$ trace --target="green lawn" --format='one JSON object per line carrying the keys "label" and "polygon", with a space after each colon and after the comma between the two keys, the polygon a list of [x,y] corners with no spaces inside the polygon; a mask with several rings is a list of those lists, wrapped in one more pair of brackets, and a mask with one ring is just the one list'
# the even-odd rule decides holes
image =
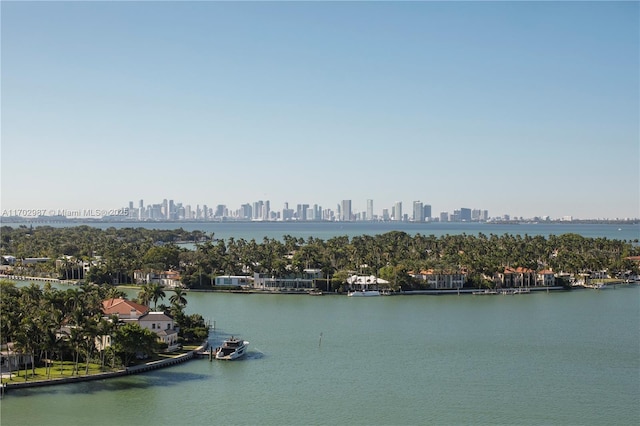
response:
{"label": "green lawn", "polygon": [[[32,370],[30,367],[27,371],[27,381],[37,381],[76,377],[73,373],[74,363],[70,361],[65,361],[61,364],[56,361],[50,370],[50,374],[48,375],[45,367],[37,367],[35,370],[35,375],[32,374]],[[25,382],[25,371],[23,369],[19,371],[12,371],[12,378],[6,377],[2,377],[2,383],[20,383]],[[110,371],[112,370],[106,367],[102,372],[99,364],[90,363],[88,375],[92,375]],[[78,376],[85,376],[85,371],[86,365],[82,363],[78,365]]]}

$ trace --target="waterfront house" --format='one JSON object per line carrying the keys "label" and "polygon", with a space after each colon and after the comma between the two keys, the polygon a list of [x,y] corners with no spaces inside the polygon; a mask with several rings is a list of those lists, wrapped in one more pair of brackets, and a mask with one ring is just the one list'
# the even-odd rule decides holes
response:
{"label": "waterfront house", "polygon": [[1,265],[14,266],[16,263],[16,257],[11,255],[4,255],[0,257],[0,263]]}
{"label": "waterfront house", "polygon": [[238,287],[247,288],[252,287],[253,285],[254,278],[250,276],[238,276],[225,275],[221,276],[217,276],[215,279],[215,286],[234,286]]}
{"label": "waterfront house", "polygon": [[[177,349],[178,341],[178,332],[173,318],[169,315],[162,312],[152,312],[149,307],[135,302],[120,298],[113,298],[102,301],[103,313],[107,316],[117,316],[118,320],[124,322],[135,322],[143,328],[149,329],[157,334],[158,340],[167,344],[169,350]],[[101,336],[99,344],[105,347],[110,345],[110,338],[107,336]]]}
{"label": "waterfront house", "polygon": [[494,278],[495,283],[497,287],[509,288],[520,287],[534,287],[536,284],[536,272],[528,268],[520,267],[514,268],[510,267],[506,267],[502,273],[497,273]]}
{"label": "waterfront house", "polygon": [[550,287],[555,285],[555,275],[553,271],[549,270],[543,270],[538,272],[537,271],[536,285],[539,286]]}
{"label": "waterfront house", "polygon": [[169,315],[162,312],[148,312],[138,318],[137,322],[142,327],[150,330],[157,334],[159,340],[167,344],[167,350],[171,351],[178,348],[178,332],[176,329],[173,318]]}
{"label": "waterfront house", "polygon": [[162,271],[153,270],[149,271],[137,270],[134,273],[134,281],[138,284],[148,284],[150,283],[159,284],[164,287],[173,288],[182,287],[181,278],[179,272],[174,270]]}
{"label": "waterfront house", "polygon": [[379,285],[381,284],[387,286],[389,283],[389,281],[379,278],[373,275],[365,276],[356,275],[352,275],[346,279],[350,291],[375,290],[379,290]]}
{"label": "waterfront house", "polygon": [[302,274],[293,272],[284,276],[277,277],[262,273],[255,273],[253,279],[253,287],[260,290],[275,291],[307,291],[315,288],[315,280],[322,279],[323,275],[321,270],[317,269],[305,269]]}
{"label": "waterfront house", "polygon": [[125,322],[132,321],[137,321],[139,317],[151,311],[150,308],[147,306],[121,298],[113,298],[102,301],[102,311],[107,316],[117,315],[118,319]]}
{"label": "waterfront house", "polygon": [[463,288],[466,281],[466,274],[462,272],[444,272],[446,271],[437,272],[432,269],[423,270],[418,273],[409,273],[415,279],[425,281],[427,285],[430,289],[459,289]]}
{"label": "waterfront house", "polygon": [[0,345],[0,372],[8,372],[18,370],[26,366],[30,366],[33,362],[33,358],[31,354],[23,352],[16,348],[14,342],[8,342],[8,343]]}

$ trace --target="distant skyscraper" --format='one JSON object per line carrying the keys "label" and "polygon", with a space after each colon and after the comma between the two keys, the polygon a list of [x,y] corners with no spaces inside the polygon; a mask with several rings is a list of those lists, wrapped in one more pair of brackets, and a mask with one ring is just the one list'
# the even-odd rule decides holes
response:
{"label": "distant skyscraper", "polygon": [[387,209],[383,209],[382,212],[382,218],[384,221],[388,221],[390,218],[389,214],[389,210]]}
{"label": "distant skyscraper", "polygon": [[263,219],[263,210],[264,202],[261,200],[258,201],[253,203],[253,219]]}
{"label": "distant skyscraper", "polygon": [[366,220],[370,220],[369,221],[374,219],[373,214],[373,200],[371,199],[367,199],[367,205]]}
{"label": "distant skyscraper", "polygon": [[431,205],[427,205],[429,204],[425,205],[424,206],[424,216],[425,220],[430,220],[432,216],[432,214]]}
{"label": "distant skyscraper", "polygon": [[448,222],[449,220],[449,216],[448,212],[441,212],[440,215],[440,222]]}
{"label": "distant skyscraper", "polygon": [[471,220],[471,209],[467,208],[461,208],[460,211],[460,220],[470,222]]}
{"label": "distant skyscraper", "polygon": [[284,206],[284,207],[282,211],[282,215],[281,217],[283,221],[290,220],[292,220],[294,215],[294,211],[293,209],[289,209],[289,203],[285,201]]}
{"label": "distant skyscraper", "polygon": [[419,201],[414,201],[413,204],[413,221],[416,222],[423,222],[424,220],[424,214],[423,203]]}
{"label": "distant skyscraper", "polygon": [[163,200],[162,209],[162,213],[164,217],[164,219],[169,219],[169,207],[168,200],[166,199]]}
{"label": "distant skyscraper", "polygon": [[242,204],[240,208],[239,216],[241,219],[250,220],[252,219],[252,207],[250,204],[246,203],[247,204]]}
{"label": "distant skyscraper", "polygon": [[402,203],[401,201],[397,201],[394,205],[394,220],[397,221],[401,221],[403,217],[402,212]]}
{"label": "distant skyscraper", "polygon": [[350,221],[351,219],[351,211],[352,213],[351,206],[351,200],[342,200],[341,205],[341,221]]}
{"label": "distant skyscraper", "polygon": [[169,204],[168,213],[167,219],[172,220],[174,220],[176,217],[176,206],[174,202],[174,200],[169,200]]}

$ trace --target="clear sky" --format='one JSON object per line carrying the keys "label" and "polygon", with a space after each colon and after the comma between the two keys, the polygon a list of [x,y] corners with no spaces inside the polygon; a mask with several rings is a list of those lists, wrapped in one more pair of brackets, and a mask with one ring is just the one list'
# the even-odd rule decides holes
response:
{"label": "clear sky", "polygon": [[146,205],[168,199],[187,204],[225,204],[232,209],[260,199],[271,200],[272,209],[281,209],[284,202],[316,204],[333,209],[343,199],[352,199],[354,211],[364,211],[368,197],[374,199],[375,214],[401,200],[406,213],[415,199],[432,205],[433,214],[463,207],[485,209],[492,215],[610,218],[640,217],[639,2],[28,2],[1,2],[1,119],[1,209],[111,209],[144,199]]}

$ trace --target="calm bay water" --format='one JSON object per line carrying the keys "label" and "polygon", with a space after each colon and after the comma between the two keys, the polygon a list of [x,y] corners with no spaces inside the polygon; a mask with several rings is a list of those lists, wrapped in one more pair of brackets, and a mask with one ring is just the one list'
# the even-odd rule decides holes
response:
{"label": "calm bay water", "polygon": [[[640,420],[640,287],[623,286],[603,291],[585,290],[512,296],[404,296],[355,299],[339,296],[245,295],[189,292],[187,312],[197,312],[217,324],[209,339],[215,345],[231,334],[251,341],[248,358],[234,362],[192,361],[178,366],[134,376],[103,381],[12,391],[0,402],[1,425],[204,425],[213,423],[239,425],[338,425],[498,424],[533,425],[544,424],[637,424]],[[469,224],[263,223],[136,224],[90,224],[101,228],[141,226],[162,229],[199,229],[220,238],[280,238],[284,235],[327,239],[337,235],[373,235],[395,230],[424,235],[482,234],[558,235],[571,232],[585,236],[633,240],[639,238],[639,225],[596,225],[556,224],[506,225]]]}
{"label": "calm bay water", "polygon": [[636,424],[640,419],[640,340],[638,329],[640,314],[640,287],[621,286],[614,290],[590,290],[510,296],[404,296],[355,299],[339,296],[246,295],[206,293],[189,293],[188,311],[197,312],[217,323],[210,337],[213,345],[232,334],[251,341],[248,358],[234,362],[196,360],[171,368],[118,379],[10,392],[1,402],[2,425],[152,425],[259,424],[263,425],[352,424],[582,424]]}
{"label": "calm bay water", "polygon": [[[450,223],[374,222],[199,222],[117,222],[111,223],[88,222],[84,223],[34,223],[33,226],[43,226],[64,227],[84,225],[105,229],[112,227],[118,228],[137,227],[167,230],[181,228],[188,231],[199,230],[220,239],[239,238],[261,240],[265,237],[281,240],[284,234],[306,239],[311,236],[325,240],[337,236],[377,235],[392,231],[402,231],[412,235],[416,234],[442,236],[460,234],[476,235],[480,233],[501,235],[506,234],[518,235],[545,236],[573,233],[588,237],[605,237],[609,239],[632,240],[640,239],[640,224],[599,224],[553,223],[507,224],[454,222]],[[26,224],[1,222],[3,226],[17,227]]]}

